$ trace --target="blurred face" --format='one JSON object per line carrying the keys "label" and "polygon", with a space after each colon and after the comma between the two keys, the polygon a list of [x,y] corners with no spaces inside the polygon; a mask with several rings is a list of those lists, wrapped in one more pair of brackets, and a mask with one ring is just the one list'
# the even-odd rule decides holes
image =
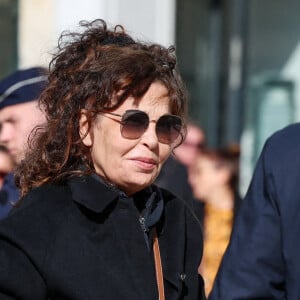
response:
{"label": "blurred face", "polygon": [[189,170],[189,181],[193,189],[194,195],[196,198],[205,201],[212,195],[221,187],[224,185],[224,178],[222,169],[218,168],[215,161],[206,157],[201,155],[196,161],[195,165]]}
{"label": "blurred face", "polygon": [[3,184],[4,178],[7,174],[11,172],[13,168],[13,161],[11,156],[7,153],[3,151],[0,151],[0,188]]}
{"label": "blurred face", "polygon": [[[116,185],[128,195],[131,195],[151,184],[157,177],[163,164],[170,154],[172,147],[171,145],[159,142],[155,128],[157,120],[162,116],[166,114],[170,114],[169,103],[169,99],[167,95],[167,89],[161,83],[153,83],[147,92],[139,102],[135,103],[134,99],[129,97],[122,105],[111,113],[122,115],[129,110],[139,110],[147,113],[149,117],[150,122],[148,127],[139,138],[130,139],[123,136],[120,129],[120,117],[107,114],[99,114],[92,129],[89,133],[83,140],[86,146],[91,147],[91,153],[92,159],[96,172],[103,178]],[[83,114],[80,125],[82,138],[86,128],[85,118]]]}
{"label": "blurred face", "polygon": [[0,110],[0,143],[6,146],[9,152],[12,156],[14,160],[17,164],[23,159],[28,146],[27,141],[30,133],[34,127],[44,122],[44,115],[39,109],[37,105],[37,101],[30,101],[30,102],[13,105],[4,108]]}
{"label": "blurred face", "polygon": [[185,140],[179,147],[175,149],[176,158],[183,164],[188,167],[192,166],[195,162],[197,154],[198,154],[199,150],[203,144],[205,139],[204,134],[201,129],[196,127],[197,126],[188,126],[187,131],[186,139]]}

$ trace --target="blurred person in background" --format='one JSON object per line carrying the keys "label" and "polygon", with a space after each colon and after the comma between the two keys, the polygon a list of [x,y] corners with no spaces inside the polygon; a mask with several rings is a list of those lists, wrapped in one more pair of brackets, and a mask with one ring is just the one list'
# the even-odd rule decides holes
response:
{"label": "blurred person in background", "polygon": [[155,183],[160,186],[169,190],[182,199],[192,208],[200,219],[202,218],[202,205],[194,198],[192,189],[190,184],[188,181],[188,168],[192,165],[196,158],[197,153],[204,147],[205,143],[205,135],[203,131],[199,126],[192,122],[187,122],[187,133],[186,138],[181,145],[174,149],[173,154],[168,159],[164,165]]}
{"label": "blurred person in background", "polygon": [[[34,67],[28,69],[18,70],[7,77],[0,81],[0,144],[4,145],[13,159],[15,165],[18,165],[23,158],[28,147],[28,138],[32,130],[37,126],[45,121],[44,115],[38,106],[38,98],[44,87],[47,80],[47,72],[44,68],[38,67]],[[5,218],[13,206],[19,198],[19,190],[15,186],[13,173],[11,172],[5,177],[0,198],[0,219]]]}
{"label": "blurred person in background", "polygon": [[14,162],[12,157],[8,151],[6,147],[0,144],[0,202],[4,199],[1,194],[1,190],[3,185],[5,176],[11,172],[12,172],[14,166]]}
{"label": "blurred person in background", "polygon": [[204,203],[203,219],[204,237],[204,248],[202,261],[199,267],[199,271],[204,278],[206,295],[210,292],[221,260],[229,241],[232,229],[235,214],[240,203],[240,198],[238,190],[239,166],[239,149],[236,145],[225,149],[205,149],[200,152],[189,172],[189,180],[192,186],[195,198]]}
{"label": "blurred person in background", "polygon": [[185,141],[181,144],[178,148],[174,149],[174,155],[176,159],[188,168],[194,164],[197,156],[201,150],[205,145],[206,140],[205,135],[203,131],[199,126],[192,122],[187,123],[187,133]]}
{"label": "blurred person in background", "polygon": [[167,158],[185,137],[185,122],[187,95],[177,67],[174,48],[136,41],[119,25],[110,30],[102,19],[92,22],[81,22],[81,32],[64,33],[60,40],[59,48],[50,65],[49,83],[40,97],[40,103],[45,111],[47,121],[31,138],[32,145],[16,171],[16,183],[21,189],[21,199],[14,211],[0,225],[0,299],[38,300],[43,299],[79,299],[182,300],[204,300],[203,281],[197,270],[202,256],[202,235],[200,225],[185,203],[169,192],[153,184]]}

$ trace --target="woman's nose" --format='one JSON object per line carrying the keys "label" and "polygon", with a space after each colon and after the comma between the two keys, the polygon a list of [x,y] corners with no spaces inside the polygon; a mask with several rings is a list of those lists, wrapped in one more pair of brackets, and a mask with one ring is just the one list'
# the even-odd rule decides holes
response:
{"label": "woman's nose", "polygon": [[150,122],[148,127],[144,133],[143,134],[141,138],[141,142],[146,145],[150,148],[154,148],[157,147],[158,143],[159,143],[158,138],[156,132],[156,123],[154,122]]}

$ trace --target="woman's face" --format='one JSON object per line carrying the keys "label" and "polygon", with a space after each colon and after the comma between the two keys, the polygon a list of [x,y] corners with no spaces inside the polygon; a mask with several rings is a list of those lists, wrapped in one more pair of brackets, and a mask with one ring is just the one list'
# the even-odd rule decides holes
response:
{"label": "woman's face", "polygon": [[[170,154],[172,145],[160,143],[156,135],[155,126],[156,122],[150,122],[146,131],[138,139],[129,139],[125,138],[121,135],[119,117],[115,117],[107,114],[99,114],[90,132],[83,140],[86,146],[91,147],[91,156],[97,174],[117,186],[128,195],[131,195],[151,184],[157,177],[163,164]],[[157,121],[163,114],[170,114],[168,93],[166,87],[160,83],[156,82],[152,84],[147,92],[139,102],[130,97],[124,101],[122,105],[112,112],[116,114],[123,115],[127,110],[136,109],[146,112],[148,114],[151,121]],[[81,132],[84,132],[86,124],[81,121]]]}

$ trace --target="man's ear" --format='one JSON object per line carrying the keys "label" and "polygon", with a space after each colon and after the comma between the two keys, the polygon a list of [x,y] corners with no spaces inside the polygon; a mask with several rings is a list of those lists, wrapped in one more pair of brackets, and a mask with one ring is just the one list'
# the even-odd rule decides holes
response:
{"label": "man's ear", "polygon": [[81,114],[79,122],[79,134],[84,145],[88,147],[91,147],[93,143],[92,139],[91,128],[89,128],[89,125],[87,120],[86,111],[87,110],[83,109],[81,110]]}

